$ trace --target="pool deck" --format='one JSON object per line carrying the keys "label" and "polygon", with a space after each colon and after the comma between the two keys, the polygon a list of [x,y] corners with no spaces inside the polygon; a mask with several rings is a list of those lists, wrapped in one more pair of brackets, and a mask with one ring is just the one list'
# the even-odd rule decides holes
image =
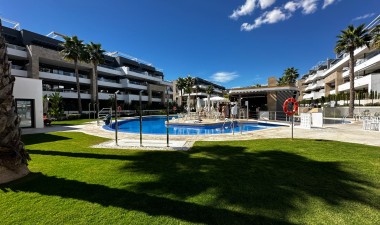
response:
{"label": "pool deck", "polygon": [[[119,146],[114,145],[115,132],[106,130],[96,124],[96,121],[82,125],[72,126],[54,126],[37,129],[23,129],[23,134],[42,133],[61,131],[82,132],[91,135],[114,139],[95,147],[113,147],[139,149],[166,150],[186,150],[190,148],[195,141],[222,141],[245,140],[280,138],[291,138],[291,128],[288,126],[276,127],[260,130],[240,133],[236,133],[205,135],[169,135],[169,147],[166,147],[166,135],[151,135],[143,134],[142,141],[144,147],[140,147],[139,134],[135,134],[118,132],[118,138]],[[354,143],[370,145],[376,146],[380,146],[380,131],[370,131],[362,129],[362,121],[353,121],[349,124],[327,124],[322,128],[317,128],[305,129],[298,126],[294,126],[294,138],[319,139]],[[262,123],[267,121],[258,121]]]}

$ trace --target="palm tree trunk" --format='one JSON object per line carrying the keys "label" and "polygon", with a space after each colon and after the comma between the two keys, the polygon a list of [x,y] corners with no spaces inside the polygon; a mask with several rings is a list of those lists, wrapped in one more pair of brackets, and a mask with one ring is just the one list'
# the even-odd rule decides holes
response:
{"label": "palm tree trunk", "polygon": [[350,72],[349,78],[350,76],[350,94],[349,111],[349,117],[353,117],[354,107],[355,94],[354,83],[354,52],[352,51],[350,51],[349,69],[350,70],[349,74]]}
{"label": "palm tree trunk", "polygon": [[78,64],[77,60],[74,61],[75,72],[76,80],[76,84],[78,99],[78,110],[79,114],[82,114],[82,106],[81,101],[80,88],[80,84],[79,77],[78,68],[77,64]]}
{"label": "palm tree trunk", "polygon": [[2,30],[1,21],[0,22],[0,138],[0,183],[4,183],[24,176],[29,173],[27,166],[27,162],[30,158],[28,152],[25,150],[23,142],[21,142],[21,130],[19,127],[20,123],[20,119],[17,114],[15,101],[13,95],[13,89],[15,78],[10,73],[10,65],[8,61],[7,51],[6,47],[5,40],[1,34]]}

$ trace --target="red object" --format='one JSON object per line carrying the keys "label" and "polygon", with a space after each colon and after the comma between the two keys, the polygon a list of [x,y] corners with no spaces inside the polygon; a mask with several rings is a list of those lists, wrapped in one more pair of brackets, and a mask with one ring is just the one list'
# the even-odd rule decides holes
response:
{"label": "red object", "polygon": [[120,105],[119,107],[118,105],[117,109],[119,113],[121,110],[122,110]]}
{"label": "red object", "polygon": [[177,108],[175,107],[177,106],[173,106],[173,109],[175,112]]}
{"label": "red object", "polygon": [[[298,101],[297,103],[296,99],[292,98],[287,98],[289,99],[286,99],[283,105],[283,111],[289,116],[293,115],[294,114],[298,111]],[[289,103],[293,103],[293,110],[289,111],[288,109],[288,105]]]}

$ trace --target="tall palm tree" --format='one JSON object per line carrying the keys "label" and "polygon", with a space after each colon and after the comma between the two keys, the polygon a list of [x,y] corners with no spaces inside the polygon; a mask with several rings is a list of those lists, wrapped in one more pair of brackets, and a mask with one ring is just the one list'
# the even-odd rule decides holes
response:
{"label": "tall palm tree", "polygon": [[181,103],[182,106],[182,103],[183,90],[185,87],[185,79],[180,77],[177,79],[177,85],[176,83],[177,90],[179,90],[181,94],[180,99],[182,100],[180,101]]}
{"label": "tall palm tree", "polygon": [[192,78],[189,74],[185,79],[184,77],[185,83],[185,85],[184,89],[185,93],[189,94],[188,95],[187,104],[188,111],[191,111],[189,110],[190,108],[190,95],[192,92],[195,81],[194,78]]}
{"label": "tall palm tree", "polygon": [[14,76],[11,76],[10,65],[8,61],[7,49],[5,40],[2,34],[2,30],[1,19],[0,22],[0,138],[0,183],[7,182],[21,177],[29,173],[27,166],[27,162],[30,158],[28,152],[25,150],[23,142],[21,142],[21,130],[19,127],[20,123],[20,119],[17,114],[15,101],[13,95],[13,88],[15,80]]}
{"label": "tall palm tree", "polygon": [[98,87],[98,82],[97,84],[98,78],[97,80],[98,76],[97,66],[105,61],[104,60],[103,53],[106,51],[101,48],[101,44],[96,44],[92,42],[89,43],[91,44],[87,44],[85,49],[88,61],[92,63],[93,67],[93,75],[91,80],[92,86],[95,90],[92,92],[95,92],[95,96],[92,96],[92,103],[96,103],[96,114],[98,114],[99,110],[99,106]]}
{"label": "tall palm tree", "polygon": [[214,92],[214,88],[213,85],[208,85],[206,91],[208,99],[208,112],[210,112],[210,97],[213,92]]}
{"label": "tall palm tree", "polygon": [[354,66],[355,66],[354,62],[355,58],[354,57],[354,50],[363,46],[367,46],[369,49],[369,44],[371,40],[371,36],[370,36],[365,28],[365,24],[363,24],[355,28],[353,25],[349,25],[346,30],[342,30],[340,35],[337,36],[338,40],[335,47],[335,52],[338,54],[345,53],[349,53],[349,68],[350,90],[349,115],[349,117],[353,117],[354,105],[355,96],[354,85]]}
{"label": "tall palm tree", "polygon": [[79,74],[78,71],[78,62],[83,60],[84,56],[84,47],[83,40],[79,40],[77,36],[67,37],[69,36],[65,36],[63,37],[65,41],[61,44],[64,49],[60,52],[65,60],[72,61],[74,62],[75,75],[76,79],[76,84],[78,100],[78,108],[79,114],[82,114],[82,108],[80,92]]}

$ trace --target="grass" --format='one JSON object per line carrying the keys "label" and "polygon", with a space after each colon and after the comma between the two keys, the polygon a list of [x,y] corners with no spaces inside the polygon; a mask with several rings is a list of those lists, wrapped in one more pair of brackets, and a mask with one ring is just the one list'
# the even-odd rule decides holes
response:
{"label": "grass", "polygon": [[0,224],[172,224],[364,224],[380,224],[380,148],[362,145],[320,140],[298,140],[280,139],[245,141],[213,142],[197,142],[192,150],[187,152],[171,151],[136,151],[88,148],[90,146],[106,140],[80,133],[59,132],[22,136],[32,158],[29,168],[33,172],[26,177],[12,183],[0,186]]}
{"label": "grass", "polygon": [[97,121],[94,119],[76,119],[74,120],[66,120],[56,121],[52,121],[52,125],[71,126],[69,125],[81,125],[85,123],[90,122]]}

